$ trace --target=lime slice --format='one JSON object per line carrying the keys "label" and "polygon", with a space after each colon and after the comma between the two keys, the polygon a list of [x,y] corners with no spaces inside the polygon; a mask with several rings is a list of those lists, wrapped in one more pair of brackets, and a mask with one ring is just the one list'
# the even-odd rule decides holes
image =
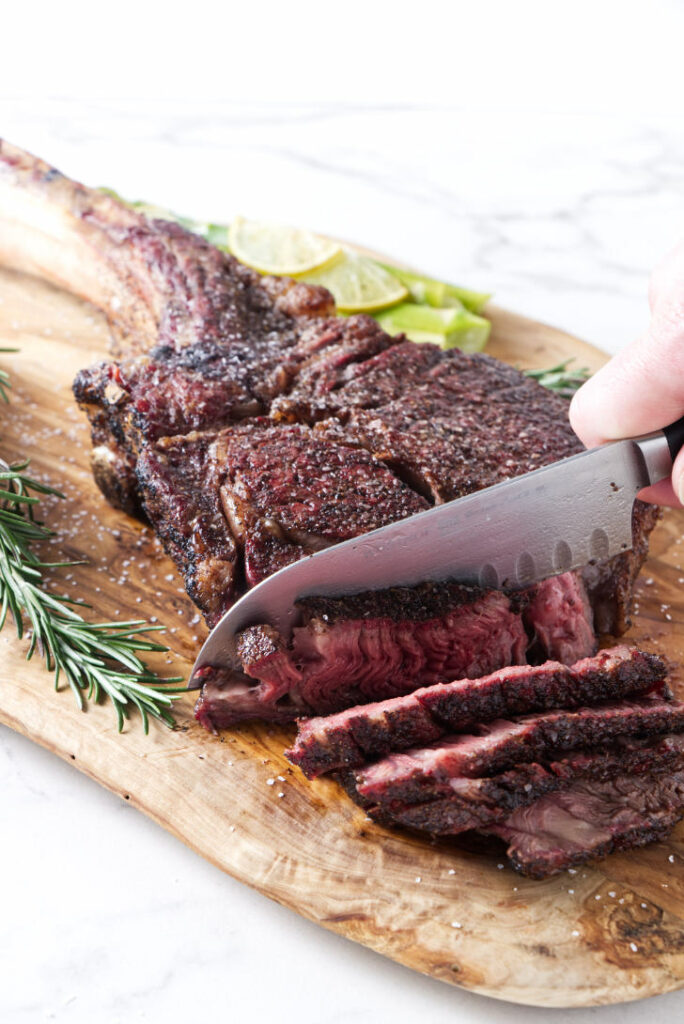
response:
{"label": "lime slice", "polygon": [[400,281],[391,273],[375,261],[345,250],[340,257],[319,270],[305,275],[305,281],[325,286],[333,295],[339,310],[346,313],[357,312],[368,312],[382,309],[402,301],[408,296],[408,291]]}
{"label": "lime slice", "polygon": [[240,261],[262,273],[291,276],[304,274],[322,266],[340,254],[341,248],[337,243],[302,229],[236,217],[231,223],[228,233],[228,245],[233,255]]}
{"label": "lime slice", "polygon": [[478,352],[483,350],[488,339],[491,327],[490,322],[466,309],[463,305],[456,307],[435,308],[408,302],[379,314],[376,319],[387,332],[394,335],[404,333],[413,342],[432,342],[446,349],[456,347],[466,352]]}
{"label": "lime slice", "polygon": [[440,308],[463,305],[476,314],[479,314],[492,295],[486,293],[477,292],[409,271],[388,266],[385,268],[389,270],[409,289],[414,300],[418,303]]}

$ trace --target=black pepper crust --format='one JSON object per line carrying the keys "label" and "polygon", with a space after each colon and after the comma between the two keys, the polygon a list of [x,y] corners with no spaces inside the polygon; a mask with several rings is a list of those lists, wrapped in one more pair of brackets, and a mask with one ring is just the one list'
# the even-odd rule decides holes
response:
{"label": "black pepper crust", "polygon": [[[395,621],[425,621],[444,616],[457,607],[473,603],[484,592],[478,588],[451,582],[439,583],[426,583],[413,587],[397,587],[338,598],[320,597],[307,598],[297,602],[302,611],[304,623],[316,618],[329,623],[350,619],[369,619],[386,618]],[[529,602],[529,595],[523,592],[516,594],[514,611],[519,612]]]}

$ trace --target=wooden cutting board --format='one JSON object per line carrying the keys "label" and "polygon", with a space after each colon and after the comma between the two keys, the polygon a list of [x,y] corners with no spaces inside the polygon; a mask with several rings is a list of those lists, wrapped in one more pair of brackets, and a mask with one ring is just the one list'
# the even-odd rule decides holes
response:
{"label": "wooden cutting board", "polygon": [[[253,725],[212,737],[192,720],[193,695],[185,695],[177,709],[180,726],[175,732],[154,724],[147,738],[134,717],[119,736],[112,710],[107,704],[79,712],[69,691],[56,692],[40,661],[24,662],[26,643],[15,640],[8,626],[0,635],[0,721],[40,743],[134,805],[226,872],[306,917],[432,977],[504,1000],[543,1006],[584,1006],[630,1000],[679,988],[684,980],[684,828],[666,843],[608,859],[596,867],[541,883],[522,879],[496,858],[462,852],[446,842],[432,844],[376,826],[330,781],[307,782],[281,755],[293,737],[290,729]],[[107,506],[93,483],[88,468],[89,432],[71,397],[70,384],[77,370],[107,354],[108,334],[103,318],[89,306],[34,279],[0,271],[0,346],[18,346],[20,353],[0,356],[14,383],[12,406],[0,408],[0,450],[4,456],[30,455],[33,470],[66,490],[66,502],[48,501],[44,518],[59,534],[58,555],[90,560],[88,565],[53,572],[57,589],[86,598],[102,619],[154,616],[171,628],[168,639],[175,654],[166,671],[186,675],[205,630],[176,573],[148,529]],[[668,513],[653,535],[650,558],[639,583],[639,615],[629,638],[670,657],[676,666],[684,660],[682,513]],[[600,352],[563,332],[495,308],[491,354],[524,367],[548,365],[569,356],[594,369],[605,360]]]}

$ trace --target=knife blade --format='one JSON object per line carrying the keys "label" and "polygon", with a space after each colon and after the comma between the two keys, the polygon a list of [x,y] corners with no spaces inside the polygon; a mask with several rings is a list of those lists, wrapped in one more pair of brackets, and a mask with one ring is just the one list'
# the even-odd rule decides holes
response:
{"label": "knife blade", "polygon": [[287,638],[298,617],[297,600],[312,596],[340,597],[370,590],[450,580],[491,589],[520,589],[549,577],[618,555],[632,547],[632,510],[638,491],[668,476],[684,436],[684,420],[649,436],[606,444],[428,510],[312,554],[279,571],[250,590],[223,616],[203,645],[193,667],[188,688],[199,688],[198,670],[208,665],[237,669],[236,634],[251,624],[269,623]]}

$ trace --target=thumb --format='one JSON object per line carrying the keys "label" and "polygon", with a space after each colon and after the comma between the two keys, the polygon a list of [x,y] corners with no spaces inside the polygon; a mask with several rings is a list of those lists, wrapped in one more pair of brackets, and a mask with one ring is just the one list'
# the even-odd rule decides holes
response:
{"label": "thumb", "polygon": [[[587,446],[652,432],[677,420],[684,412],[684,244],[667,258],[653,275],[650,293],[652,316],[648,330],[643,336],[617,354],[576,393],[571,404],[570,419],[574,430]],[[672,482],[649,489],[641,496],[667,504],[684,503],[684,454],[680,453],[673,468]]]}

